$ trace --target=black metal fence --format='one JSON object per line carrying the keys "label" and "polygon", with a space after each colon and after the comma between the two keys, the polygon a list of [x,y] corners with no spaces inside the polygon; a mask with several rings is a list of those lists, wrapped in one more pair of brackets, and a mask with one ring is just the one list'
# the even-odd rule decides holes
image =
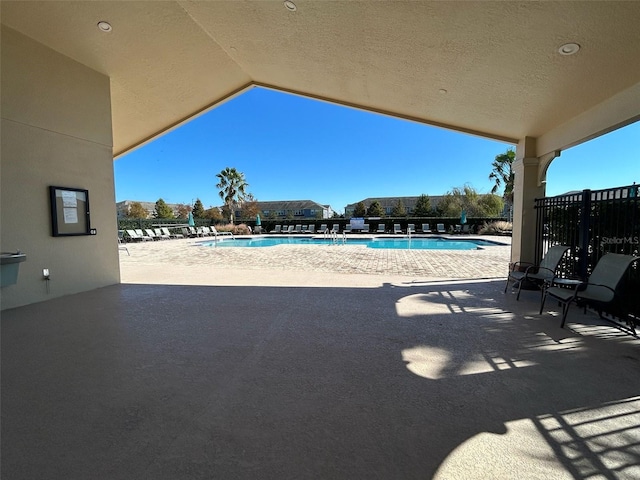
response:
{"label": "black metal fence", "polygon": [[[536,262],[539,262],[550,247],[559,244],[571,246],[572,256],[561,265],[563,276],[587,279],[598,261],[606,253],[617,253],[640,256],[640,186],[634,185],[603,190],[587,190],[560,196],[536,199],[536,243],[535,248]],[[640,320],[640,267],[636,261],[623,285],[625,298],[630,298],[632,315]]]}

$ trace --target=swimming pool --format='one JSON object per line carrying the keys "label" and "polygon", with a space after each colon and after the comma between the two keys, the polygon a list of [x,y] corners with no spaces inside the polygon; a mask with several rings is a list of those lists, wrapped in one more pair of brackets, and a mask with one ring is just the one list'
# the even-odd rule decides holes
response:
{"label": "swimming pool", "polygon": [[[369,248],[382,249],[411,249],[434,250],[474,250],[502,244],[478,239],[449,239],[440,237],[418,238],[404,238],[348,238],[344,244],[349,245],[363,245]],[[279,245],[343,245],[343,237],[338,237],[337,241],[327,238],[311,237],[279,236],[269,237],[235,238],[219,238],[217,242],[212,241],[202,242],[201,245],[212,247],[267,247]]]}

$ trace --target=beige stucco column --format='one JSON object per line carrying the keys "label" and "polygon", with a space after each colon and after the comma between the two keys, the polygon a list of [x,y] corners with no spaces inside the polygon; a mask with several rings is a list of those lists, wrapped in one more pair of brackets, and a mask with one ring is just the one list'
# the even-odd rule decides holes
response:
{"label": "beige stucco column", "polygon": [[533,262],[535,258],[535,241],[536,225],[535,198],[545,197],[545,184],[541,182],[540,171],[540,161],[536,155],[536,138],[527,137],[518,143],[516,151],[516,159],[513,164],[514,178],[513,230],[511,257],[512,261],[524,261]]}

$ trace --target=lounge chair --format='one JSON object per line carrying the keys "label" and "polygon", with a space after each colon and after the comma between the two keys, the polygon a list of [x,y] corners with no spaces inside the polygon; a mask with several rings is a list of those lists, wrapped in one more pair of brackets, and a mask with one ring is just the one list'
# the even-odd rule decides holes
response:
{"label": "lounge chair", "polygon": [[296,225],[292,233],[302,233],[302,226],[303,225],[300,224]]}
{"label": "lounge chair", "polygon": [[327,233],[328,230],[327,225],[328,224],[321,224],[319,231],[319,233]]}
{"label": "lounge chair", "polygon": [[343,232],[344,233],[352,233],[352,225],[350,224],[346,224],[344,229]]}
{"label": "lounge chair", "polygon": [[464,224],[463,226],[462,224],[462,229],[461,233],[464,234],[470,234],[471,230],[470,229],[470,225],[468,224]]}
{"label": "lounge chair", "polygon": [[310,234],[314,234],[315,232],[315,224],[309,224],[307,228],[306,233]]}
{"label": "lounge chair", "polygon": [[169,235],[170,238],[184,238],[184,235],[179,233],[171,233],[167,227],[163,227],[161,228],[162,232],[166,235]]}
{"label": "lounge chair", "polygon": [[421,228],[422,233],[432,233],[430,228],[430,224],[428,223],[423,223],[422,226],[422,230]]}
{"label": "lounge chair", "polygon": [[233,237],[233,233],[229,231],[216,231],[218,230],[214,227],[216,226],[213,226],[209,227],[213,236],[224,236],[224,235]]}
{"label": "lounge chair", "polygon": [[136,234],[140,236],[143,240],[152,240],[154,239],[150,236],[144,233],[142,229],[135,229]]}
{"label": "lounge chair", "polygon": [[154,231],[155,235],[159,237],[160,239],[167,240],[171,238],[172,237],[168,234],[166,234],[160,229],[162,228],[155,228]]}
{"label": "lounge chair", "polygon": [[517,299],[518,301],[523,284],[532,284],[541,289],[541,303],[544,299],[544,292],[546,287],[555,276],[561,260],[570,248],[569,246],[561,245],[555,245],[547,251],[539,265],[535,265],[527,262],[516,262],[512,265],[508,275],[504,291],[506,292],[510,282],[514,281],[518,283]]}
{"label": "lounge chair", "polygon": [[552,279],[552,284],[559,285],[570,283],[574,288],[562,288],[558,286],[551,286],[545,289],[541,305],[540,314],[542,312],[547,295],[553,297],[561,303],[563,310],[561,328],[565,325],[567,314],[571,303],[578,302],[584,305],[585,311],[587,306],[593,307],[601,316],[606,307],[613,305],[619,301],[618,287],[631,264],[638,261],[640,257],[612,253],[608,253],[601,257],[595,266],[592,273],[587,282],[563,282],[563,279]]}
{"label": "lounge chair", "polygon": [[436,226],[436,230],[438,234],[446,234],[446,230],[444,224],[442,223],[438,223]]}
{"label": "lounge chair", "polygon": [[396,234],[402,234],[402,230],[400,224],[394,224],[393,227],[393,233]]}
{"label": "lounge chair", "polygon": [[360,233],[370,233],[370,225],[366,223],[362,225],[364,226],[363,227],[360,231]]}
{"label": "lounge chair", "polygon": [[331,229],[330,233],[339,233],[339,224],[333,224]]}
{"label": "lounge chair", "polygon": [[415,224],[408,224],[407,229],[407,234],[414,234],[416,233],[415,228]]}
{"label": "lounge chair", "polygon": [[192,233],[191,229],[187,227],[182,227],[182,232],[184,237],[186,237],[190,238],[196,235],[194,234],[196,233]]}
{"label": "lounge chair", "polygon": [[133,241],[145,241],[150,240],[152,239],[146,236],[140,236],[135,230],[131,230],[127,229],[126,231],[128,238],[132,240]]}
{"label": "lounge chair", "polygon": [[385,224],[378,224],[378,229],[377,227],[376,233],[380,233],[384,234],[386,230],[385,229]]}
{"label": "lounge chair", "polygon": [[117,237],[118,241],[118,250],[123,250],[127,252],[128,256],[130,256],[130,253],[127,246],[124,243],[122,239],[119,236]]}
{"label": "lounge chair", "polygon": [[454,227],[453,231],[454,233],[459,234],[462,232],[462,226],[459,224],[455,224]]}
{"label": "lounge chair", "polygon": [[281,233],[281,229],[282,229],[281,225],[275,225],[274,230],[268,233],[275,233],[273,234]]}
{"label": "lounge chair", "polygon": [[157,240],[161,240],[161,236],[160,238],[152,229],[146,229],[144,230],[147,236],[151,237],[154,241]]}
{"label": "lounge chair", "polygon": [[288,225],[290,226],[283,227],[283,229],[282,233],[284,233],[289,234],[294,232],[294,225]]}

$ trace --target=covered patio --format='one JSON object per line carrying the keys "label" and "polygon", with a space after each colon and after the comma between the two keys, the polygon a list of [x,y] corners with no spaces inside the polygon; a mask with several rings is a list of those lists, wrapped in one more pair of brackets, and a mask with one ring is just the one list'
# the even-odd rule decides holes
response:
{"label": "covered patio", "polygon": [[637,375],[640,358],[639,341],[574,308],[568,329],[560,329],[557,309],[538,316],[538,293],[524,291],[518,303],[512,293],[503,294],[504,279],[440,281],[396,276],[353,275],[282,271],[259,274],[238,269],[227,273],[204,267],[192,270],[192,281],[166,274],[163,284],[139,283],[121,284],[6,311],[2,319],[2,428],[3,478],[282,479],[616,478],[631,479],[640,476],[640,401]]}

